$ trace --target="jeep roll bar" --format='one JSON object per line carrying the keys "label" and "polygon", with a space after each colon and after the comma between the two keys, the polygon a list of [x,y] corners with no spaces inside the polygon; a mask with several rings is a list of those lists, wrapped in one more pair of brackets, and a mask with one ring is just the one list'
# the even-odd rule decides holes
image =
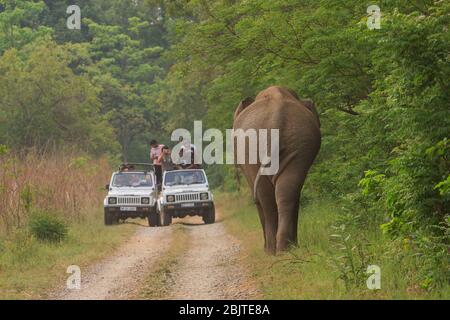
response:
{"label": "jeep roll bar", "polygon": [[[154,165],[149,163],[123,163],[119,165],[119,171],[121,172],[127,170],[134,171],[132,170],[141,171],[147,172],[150,171],[154,172]],[[135,168],[139,166],[146,167],[150,170],[137,170],[137,168]]]}

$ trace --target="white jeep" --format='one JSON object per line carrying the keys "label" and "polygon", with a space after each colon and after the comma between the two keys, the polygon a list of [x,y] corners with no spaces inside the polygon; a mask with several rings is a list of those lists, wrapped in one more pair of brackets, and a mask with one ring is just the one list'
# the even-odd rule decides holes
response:
{"label": "white jeep", "polygon": [[171,224],[173,217],[182,218],[196,215],[201,216],[206,224],[210,224],[215,222],[215,209],[213,199],[213,194],[210,192],[206,175],[204,169],[181,169],[183,170],[166,171],[163,176],[162,188],[157,203],[160,222],[160,225],[167,226]]}
{"label": "white jeep", "polygon": [[[117,224],[120,220],[124,220],[128,218],[147,218],[150,226],[157,226],[159,222],[156,210],[157,189],[153,165],[140,163],[127,163],[119,166],[119,170],[113,173],[110,182],[106,187],[108,193],[104,200],[104,221],[105,225]],[[144,167],[138,170],[137,167]]]}

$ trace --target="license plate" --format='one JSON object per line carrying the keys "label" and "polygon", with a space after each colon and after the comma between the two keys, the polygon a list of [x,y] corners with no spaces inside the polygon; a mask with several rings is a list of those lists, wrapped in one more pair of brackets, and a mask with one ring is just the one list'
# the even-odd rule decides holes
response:
{"label": "license plate", "polygon": [[181,206],[184,207],[194,207],[194,203],[182,203]]}
{"label": "license plate", "polygon": [[138,209],[135,207],[120,207],[120,210],[123,211],[135,211]]}

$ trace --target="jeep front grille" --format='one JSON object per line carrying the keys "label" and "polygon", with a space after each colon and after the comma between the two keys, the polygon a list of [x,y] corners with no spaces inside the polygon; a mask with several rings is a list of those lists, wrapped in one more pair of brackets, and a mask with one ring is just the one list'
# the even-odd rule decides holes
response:
{"label": "jeep front grille", "polygon": [[118,197],[118,204],[121,205],[136,205],[141,204],[141,202],[140,197]]}
{"label": "jeep front grille", "polygon": [[189,201],[196,201],[200,200],[200,196],[199,193],[187,193],[183,194],[179,194],[175,195],[175,200],[176,202]]}

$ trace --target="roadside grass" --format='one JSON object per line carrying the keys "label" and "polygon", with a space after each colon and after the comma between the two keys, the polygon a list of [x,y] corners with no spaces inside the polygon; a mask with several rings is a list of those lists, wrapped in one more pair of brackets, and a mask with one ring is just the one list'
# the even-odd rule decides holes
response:
{"label": "roadside grass", "polygon": [[182,254],[186,251],[189,246],[189,236],[188,234],[189,230],[180,224],[172,224],[169,228],[173,228],[172,237],[169,247],[165,254],[158,260],[158,264],[152,266],[150,270],[147,271],[147,276],[144,281],[145,285],[143,286],[138,294],[138,299],[167,299],[170,294],[170,290],[173,284],[173,275],[179,264]]}
{"label": "roadside grass", "polygon": [[[367,228],[360,230],[335,229],[343,210],[337,204],[329,202],[316,203],[305,206],[301,209],[298,236],[299,245],[288,252],[274,257],[265,254],[263,248],[263,236],[257,212],[249,196],[232,193],[223,193],[217,192],[215,198],[216,204],[224,219],[224,223],[230,233],[239,239],[243,245],[242,261],[248,268],[260,289],[264,299],[450,299],[450,285],[429,292],[418,285],[418,258],[413,250],[382,235],[378,228]],[[381,269],[381,290],[371,290],[367,288],[366,281],[369,275],[365,273],[368,265],[378,265]]]}
{"label": "roadside grass", "polygon": [[109,255],[116,249],[135,231],[136,227],[132,222],[109,227],[103,226],[103,213],[100,208],[92,211],[90,215],[86,214],[82,222],[69,224],[69,231],[67,239],[58,243],[43,242],[36,239],[25,229],[19,229],[9,237],[0,239],[0,299],[43,299],[48,298],[52,291],[65,286],[66,281],[69,276],[66,272],[68,265],[78,265],[81,269],[81,277],[83,277],[83,267],[95,262]]}

